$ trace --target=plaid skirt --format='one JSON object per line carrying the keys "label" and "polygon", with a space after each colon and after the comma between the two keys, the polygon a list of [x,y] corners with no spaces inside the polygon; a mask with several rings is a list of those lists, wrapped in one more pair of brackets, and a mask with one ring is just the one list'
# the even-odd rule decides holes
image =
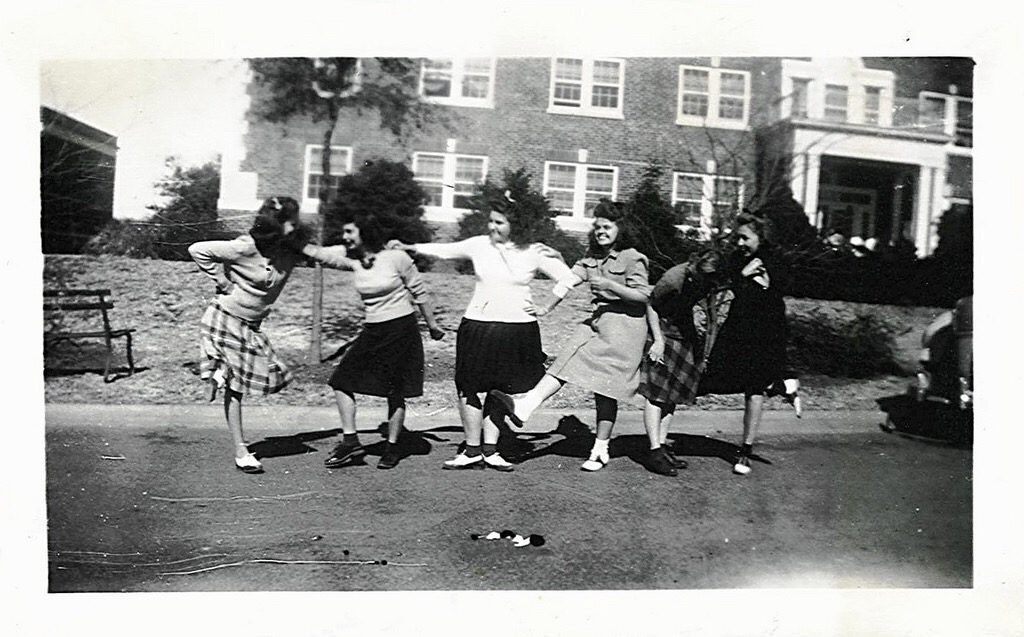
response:
{"label": "plaid skirt", "polygon": [[201,321],[200,351],[201,355],[200,378],[208,381],[216,370],[220,369],[224,375],[227,387],[234,392],[245,395],[257,393],[270,394],[280,391],[292,380],[291,372],[275,353],[266,335],[259,331],[260,324],[246,321],[225,312],[215,301],[206,310]]}
{"label": "plaid skirt", "polygon": [[693,404],[698,394],[698,388],[703,370],[703,362],[698,363],[692,345],[686,341],[665,335],[664,363],[657,363],[644,356],[641,365],[641,378],[638,393],[653,403],[670,404]]}

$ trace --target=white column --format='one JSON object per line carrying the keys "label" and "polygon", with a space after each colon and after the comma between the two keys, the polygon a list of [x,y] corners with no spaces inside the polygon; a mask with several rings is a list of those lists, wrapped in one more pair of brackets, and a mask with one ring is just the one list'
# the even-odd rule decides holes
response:
{"label": "white column", "polygon": [[818,220],[818,206],[821,156],[817,153],[808,153],[805,173],[804,198],[803,205],[805,213],[808,217],[811,223],[817,226]]}
{"label": "white column", "polygon": [[932,207],[935,200],[933,179],[934,167],[921,165],[918,170],[914,224],[914,241],[918,257],[926,257],[929,251],[931,228]]}

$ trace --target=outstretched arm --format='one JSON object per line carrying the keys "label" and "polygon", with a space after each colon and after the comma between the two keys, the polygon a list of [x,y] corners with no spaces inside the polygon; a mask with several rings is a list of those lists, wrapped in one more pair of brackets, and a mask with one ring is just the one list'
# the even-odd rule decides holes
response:
{"label": "outstretched arm", "polygon": [[340,245],[325,247],[308,244],[301,249],[304,255],[317,261],[328,267],[344,270],[354,270],[356,261],[347,257],[347,251],[345,247]]}
{"label": "outstretched arm", "polygon": [[472,259],[472,250],[478,237],[450,243],[428,243],[406,244],[397,240],[389,241],[386,247],[390,249],[395,249],[438,258],[449,259]]}

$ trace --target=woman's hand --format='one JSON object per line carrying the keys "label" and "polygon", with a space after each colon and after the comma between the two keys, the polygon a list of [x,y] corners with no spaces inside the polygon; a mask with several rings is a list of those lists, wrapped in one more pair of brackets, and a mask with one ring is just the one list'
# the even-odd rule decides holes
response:
{"label": "woman's hand", "polygon": [[605,292],[611,291],[614,284],[614,281],[605,277],[597,275],[590,277],[588,281],[592,289],[596,291]]}
{"label": "woman's hand", "polygon": [[436,325],[430,325],[428,327],[431,338],[436,341],[443,339],[445,335],[445,331]]}
{"label": "woman's hand", "polygon": [[235,286],[235,284],[229,280],[225,279],[216,283],[216,294],[221,295],[225,295],[229,294]]}
{"label": "woman's hand", "polygon": [[414,251],[414,246],[401,242],[400,240],[394,239],[395,240],[388,241],[385,246],[385,249],[393,250]]}
{"label": "woman's hand", "polygon": [[647,353],[648,358],[652,361],[659,364],[664,364],[665,341],[661,339],[655,339],[649,349]]}
{"label": "woman's hand", "polygon": [[762,287],[768,289],[770,281],[767,271],[761,259],[755,257],[742,269],[742,275],[752,279]]}

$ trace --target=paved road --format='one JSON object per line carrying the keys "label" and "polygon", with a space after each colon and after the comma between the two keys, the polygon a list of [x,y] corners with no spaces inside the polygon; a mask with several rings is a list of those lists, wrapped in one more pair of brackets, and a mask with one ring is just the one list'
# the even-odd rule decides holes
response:
{"label": "paved road", "polygon": [[[746,477],[732,476],[730,458],[741,429],[739,412],[685,411],[672,438],[691,466],[675,479],[652,475],[634,460],[645,445],[638,412],[624,412],[613,443],[611,465],[595,475],[577,469],[590,446],[589,410],[576,413],[584,422],[562,419],[568,412],[543,412],[524,431],[503,440],[503,453],[518,462],[516,472],[438,470],[462,439],[454,411],[412,415],[401,464],[393,471],[377,471],[379,409],[360,412],[370,453],[366,464],[330,471],[321,465],[337,434],[335,411],[321,408],[247,407],[245,427],[268,471],[260,476],[243,475],[231,467],[229,438],[215,406],[108,406],[51,404],[46,410],[49,577],[51,591],[108,591],[739,588],[758,587],[970,587],[972,582],[972,453],[967,449],[879,432],[879,412],[809,413],[800,421],[787,412],[767,412],[753,473]],[[507,541],[472,541],[470,534],[506,529],[545,536],[545,546],[517,548]]]}

